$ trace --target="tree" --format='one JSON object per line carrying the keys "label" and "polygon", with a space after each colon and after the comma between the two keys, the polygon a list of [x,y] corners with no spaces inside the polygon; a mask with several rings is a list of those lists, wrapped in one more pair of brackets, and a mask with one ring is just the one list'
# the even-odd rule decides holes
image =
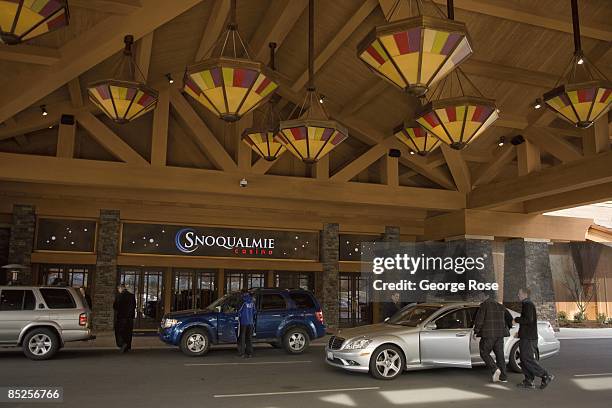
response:
{"label": "tree", "polygon": [[568,269],[565,273],[563,285],[567,288],[572,299],[578,310],[577,315],[581,316],[584,319],[586,319],[586,312],[589,305],[594,299],[597,292],[596,287],[596,283],[586,283],[581,281],[577,273]]}

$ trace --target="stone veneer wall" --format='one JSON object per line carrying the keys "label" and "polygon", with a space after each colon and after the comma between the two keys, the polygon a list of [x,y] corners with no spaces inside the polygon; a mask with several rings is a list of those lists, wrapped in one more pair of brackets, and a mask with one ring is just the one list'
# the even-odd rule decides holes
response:
{"label": "stone veneer wall", "polygon": [[[10,228],[0,228],[0,266],[8,264],[9,243],[10,239]],[[7,277],[5,271],[0,271],[0,285],[6,284],[6,279]]]}
{"label": "stone veneer wall", "polygon": [[117,258],[119,250],[120,224],[120,212],[117,210],[110,210],[102,209],[100,215],[98,228],[96,270],[94,277],[93,300],[93,323],[94,329],[101,331],[112,329],[114,316],[112,306],[116,294],[117,278]]}
{"label": "stone veneer wall", "polygon": [[19,280],[21,284],[30,285],[34,283],[32,280],[31,257],[33,249],[36,224],[35,206],[30,205],[13,205],[13,223],[9,240],[8,263],[13,264],[20,264],[28,268],[20,272]]}
{"label": "stone veneer wall", "polygon": [[509,307],[520,312],[520,303],[517,297],[518,290],[522,287],[530,288],[531,292],[531,299],[536,306],[539,320],[549,320],[553,326],[557,329],[557,315],[548,242],[541,242],[527,241],[523,239],[509,239],[505,245],[504,270],[504,303]]}
{"label": "stone veneer wall", "polygon": [[333,330],[338,328],[339,318],[339,224],[324,224],[320,239],[320,258],[323,270],[322,273],[316,274],[315,285],[315,293],[322,306],[325,320],[328,328]]}

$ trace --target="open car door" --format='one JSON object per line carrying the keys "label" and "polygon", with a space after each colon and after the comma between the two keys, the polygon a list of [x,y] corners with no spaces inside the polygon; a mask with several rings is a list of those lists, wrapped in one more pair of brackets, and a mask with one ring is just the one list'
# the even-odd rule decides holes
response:
{"label": "open car door", "polygon": [[420,341],[421,363],[425,365],[452,367],[458,367],[471,368],[470,338],[472,334],[472,330],[468,325],[468,317],[464,308],[459,308],[446,313],[426,325],[420,333]]}

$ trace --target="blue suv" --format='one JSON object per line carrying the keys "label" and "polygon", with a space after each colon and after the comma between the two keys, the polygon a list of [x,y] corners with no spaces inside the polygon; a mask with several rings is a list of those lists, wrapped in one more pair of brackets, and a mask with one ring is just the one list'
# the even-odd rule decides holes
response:
{"label": "blue suv", "polygon": [[[283,347],[289,354],[299,354],[307,349],[311,340],[325,336],[326,329],[320,304],[311,292],[300,289],[254,289],[250,291],[255,301],[257,308],[253,338],[253,343],[269,343],[276,348]],[[236,344],[238,329],[238,311],[242,303],[241,293],[232,293],[222,297],[203,310],[192,310],[173,312],[164,316],[159,332],[161,340],[172,345],[179,346],[183,353],[189,356],[201,356],[207,353],[212,344]]]}

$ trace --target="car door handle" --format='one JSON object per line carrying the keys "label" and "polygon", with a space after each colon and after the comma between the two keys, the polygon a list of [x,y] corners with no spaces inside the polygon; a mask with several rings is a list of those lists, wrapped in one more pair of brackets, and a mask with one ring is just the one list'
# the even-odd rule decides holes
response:
{"label": "car door handle", "polygon": [[467,336],[467,333],[465,332],[459,332],[461,333],[456,333],[456,335],[454,336],[459,337],[463,337]]}

